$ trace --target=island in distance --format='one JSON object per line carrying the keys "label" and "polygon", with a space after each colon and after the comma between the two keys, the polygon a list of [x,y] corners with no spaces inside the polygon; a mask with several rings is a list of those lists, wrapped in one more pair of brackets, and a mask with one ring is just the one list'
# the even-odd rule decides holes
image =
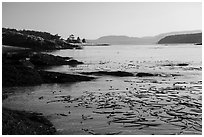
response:
{"label": "island in distance", "polygon": [[108,36],[104,36],[99,38],[95,40],[87,40],[84,38],[81,40],[79,37],[75,38],[73,34],[70,35],[66,40],[62,38],[58,34],[54,35],[47,32],[42,32],[31,30],[19,30],[6,28],[2,28],[2,44],[8,46],[12,46],[24,48],[29,48],[33,50],[49,50],[70,49],[80,49],[84,47],[82,46],[99,46],[120,45],[142,45],[163,44],[170,44],[185,43],[201,45],[202,41],[202,34],[201,30],[187,31],[173,32],[160,34],[155,36],[148,36],[139,38],[139,37],[118,36],[116,35]]}
{"label": "island in distance", "polygon": [[[164,33],[154,36],[149,36],[138,38],[140,37],[129,37],[124,35],[122,36],[114,35],[104,36],[94,40],[87,40],[88,43],[109,43],[112,45],[143,45],[160,44],[169,44],[186,43],[194,43],[192,44],[198,43],[202,43],[202,34],[201,30],[195,30],[191,31],[180,31],[176,32]],[[169,39],[170,38],[172,39]]]}

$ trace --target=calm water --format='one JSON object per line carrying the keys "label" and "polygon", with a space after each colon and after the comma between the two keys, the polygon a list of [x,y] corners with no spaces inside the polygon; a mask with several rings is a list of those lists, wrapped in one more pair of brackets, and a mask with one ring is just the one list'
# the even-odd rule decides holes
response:
{"label": "calm water", "polygon": [[[148,114],[155,110],[151,110],[147,107],[140,107],[145,104],[139,104],[143,101],[151,103],[150,104],[156,100],[157,104],[166,104],[166,107],[163,107],[154,111],[166,116],[166,111],[172,108],[182,109],[187,112],[191,109],[185,106],[178,106],[178,101],[189,101],[190,96],[191,100],[198,103],[198,104],[202,102],[202,67],[202,47],[193,45],[179,45],[169,46],[149,45],[145,46],[127,45],[111,45],[113,46],[101,47],[86,47],[82,50],[62,50],[53,52],[50,54],[67,57],[67,56],[84,62],[84,64],[73,67],[67,65],[48,68],[49,71],[54,71],[66,73],[72,73],[98,71],[100,70],[107,71],[120,70],[132,72],[153,72],[173,74],[180,74],[180,77],[150,77],[146,78],[126,77],[120,77],[102,76],[94,80],[87,82],[83,82],[59,84],[44,84],[39,86],[3,89],[5,90],[12,91],[17,91],[3,102],[3,106],[15,109],[34,111],[41,112],[48,117],[57,129],[58,134],[90,134],[88,131],[96,132],[101,134],[105,134],[108,132],[116,132],[121,131],[121,134],[189,134],[200,134],[199,130],[191,129],[187,129],[183,130],[182,127],[177,126],[164,122],[162,118],[160,119]],[[133,111],[136,116],[144,117],[150,121],[155,121],[162,125],[155,127],[147,127],[143,129],[137,129],[130,127],[125,127],[122,123],[112,124],[108,123],[109,120],[106,115],[92,113],[97,110],[99,103],[104,96],[104,100],[110,98],[114,100],[116,104],[121,104],[126,105],[121,109],[126,112]],[[185,83],[178,86],[185,86],[185,90],[179,91],[178,92],[167,90],[164,96],[155,94],[155,91],[150,91],[150,88],[154,88],[159,92],[167,87],[171,87],[176,82],[183,82]],[[124,103],[124,99],[129,99],[139,101],[133,110],[129,110],[128,104]],[[189,63],[189,66],[183,67],[167,67],[161,66],[170,63]],[[73,99],[72,103],[64,101],[52,102],[54,100],[63,98],[63,96],[69,96]],[[94,119],[82,120],[82,115],[90,116]],[[148,97],[141,98],[133,97],[136,92],[139,96],[148,95]],[[122,117],[120,113],[113,117]],[[104,111],[109,111],[113,109],[101,109]],[[80,103],[87,104],[84,106],[79,106]],[[90,101],[90,96],[94,98],[93,101]],[[42,95],[44,99],[39,99]],[[65,114],[68,116],[63,116],[60,114]],[[169,99],[171,103],[167,102]],[[201,127],[197,126],[196,129]],[[137,110],[137,115],[135,110]]]}
{"label": "calm water", "polygon": [[156,45],[140,45],[142,46],[136,45],[111,45],[113,46],[86,47],[82,50],[62,50],[54,52],[52,54],[67,57],[65,56],[70,56],[76,59],[85,63],[84,65],[80,65],[77,67],[63,66],[57,67],[51,70],[63,72],[73,72],[107,70],[116,70],[135,71],[135,69],[133,70],[127,65],[131,63],[133,64],[140,65],[141,69],[143,69],[144,64],[150,66],[162,63],[170,63],[172,62],[177,63],[181,63],[186,62],[200,67],[202,60],[202,50],[201,46],[189,45],[176,45],[172,46]]}

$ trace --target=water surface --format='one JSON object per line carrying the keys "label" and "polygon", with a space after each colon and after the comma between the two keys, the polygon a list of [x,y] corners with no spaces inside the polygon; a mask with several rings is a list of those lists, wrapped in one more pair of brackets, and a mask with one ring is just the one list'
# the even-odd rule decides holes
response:
{"label": "water surface", "polygon": [[[172,46],[156,45],[111,45],[113,46],[90,47],[86,47],[82,50],[61,50],[50,53],[50,54],[74,58],[85,63],[74,67],[66,65],[49,68],[46,70],[67,73],[73,73],[99,71],[124,71],[136,73],[141,72],[145,72],[169,74],[178,74],[181,76],[163,77],[127,77],[99,76],[94,80],[86,82],[69,83],[61,84],[44,84],[39,86],[25,87],[18,87],[3,89],[9,91],[11,95],[3,102],[3,106],[14,109],[42,112],[54,125],[57,129],[57,134],[146,134],[201,134],[202,116],[201,106],[202,100],[202,47],[193,45],[176,45]],[[188,63],[188,66],[163,66],[166,64],[176,64],[178,63]]]}

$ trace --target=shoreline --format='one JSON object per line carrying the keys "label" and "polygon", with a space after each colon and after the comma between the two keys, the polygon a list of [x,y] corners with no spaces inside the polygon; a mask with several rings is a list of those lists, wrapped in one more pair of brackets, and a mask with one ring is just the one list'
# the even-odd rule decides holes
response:
{"label": "shoreline", "polygon": [[[82,81],[88,81],[94,79],[94,77],[84,76],[83,75],[67,74],[55,72],[49,72],[41,69],[45,67],[56,65],[74,65],[83,64],[83,63],[68,57],[64,58],[59,56],[55,56],[47,54],[36,53],[32,52],[27,53],[23,50],[15,50],[6,51],[6,52],[2,54],[3,58],[2,67],[2,88],[13,87],[31,86],[44,84],[47,83],[62,83]],[[2,134],[5,135],[52,135],[56,133],[56,130],[52,123],[44,116],[40,113],[24,111],[15,110],[2,107]],[[9,97],[9,94],[2,89],[2,101]]]}

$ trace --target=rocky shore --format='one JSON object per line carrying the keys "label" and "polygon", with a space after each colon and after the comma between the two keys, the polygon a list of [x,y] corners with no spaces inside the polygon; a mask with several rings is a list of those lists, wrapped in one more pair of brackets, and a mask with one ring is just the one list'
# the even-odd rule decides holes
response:
{"label": "rocky shore", "polygon": [[25,52],[18,52],[16,53],[8,53],[3,55],[2,72],[3,76],[2,82],[3,87],[20,86],[25,86],[36,85],[46,83],[61,83],[70,82],[85,81],[93,79],[93,77],[79,75],[71,74],[66,74],[54,72],[48,72],[41,69],[49,66],[68,65],[74,65],[83,64],[83,63],[68,57],[63,57],[50,55],[46,54],[29,52],[31,53]]}
{"label": "rocky shore", "polygon": [[[85,76],[81,75],[70,74],[66,74],[54,72],[48,72],[42,69],[49,66],[66,65],[74,65],[83,64],[83,63],[68,57],[53,56],[53,55],[39,53],[35,52],[27,51],[21,50],[23,51],[11,52],[7,52],[2,55],[2,87],[24,86],[28,86],[37,85],[45,83],[64,83],[69,82],[86,81],[94,79],[94,77]],[[31,112],[20,111],[7,109],[8,108],[3,108],[2,111],[2,134],[5,135],[46,135],[55,134],[56,131],[52,124],[42,114]],[[2,94],[3,100],[7,98],[9,94],[2,90]]]}

